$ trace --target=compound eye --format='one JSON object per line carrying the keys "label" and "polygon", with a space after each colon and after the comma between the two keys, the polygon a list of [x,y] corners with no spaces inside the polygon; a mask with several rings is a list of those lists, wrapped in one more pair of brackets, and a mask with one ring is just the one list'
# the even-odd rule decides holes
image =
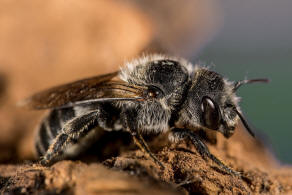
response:
{"label": "compound eye", "polygon": [[148,98],[162,98],[163,94],[162,90],[155,86],[149,86],[147,90],[146,95]]}
{"label": "compound eye", "polygon": [[211,129],[215,130],[219,129],[221,119],[219,109],[216,103],[214,103],[212,99],[208,97],[203,97],[201,104],[202,117],[204,125],[208,128]]}

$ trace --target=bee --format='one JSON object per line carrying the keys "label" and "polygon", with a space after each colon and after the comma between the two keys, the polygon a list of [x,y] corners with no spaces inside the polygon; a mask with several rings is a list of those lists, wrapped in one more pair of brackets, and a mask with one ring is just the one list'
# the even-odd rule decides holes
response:
{"label": "bee", "polygon": [[267,79],[259,79],[230,82],[219,74],[204,67],[192,64],[184,59],[157,55],[148,55],[127,63],[119,71],[81,80],[52,88],[36,94],[23,101],[22,104],[33,109],[51,109],[49,113],[39,126],[35,147],[42,164],[49,165],[57,161],[79,152],[100,129],[111,131],[123,130],[131,134],[135,143],[158,164],[163,168],[163,163],[152,153],[142,136],[152,133],[160,134],[168,132],[170,142],[185,139],[190,140],[203,158],[209,158],[230,174],[238,174],[210,153],[207,147],[196,130],[212,130],[220,132],[227,138],[232,135],[239,120],[243,123],[248,132],[253,136],[255,136],[242,114],[239,105],[239,98],[235,93],[240,86],[247,83],[262,82],[267,82]]}

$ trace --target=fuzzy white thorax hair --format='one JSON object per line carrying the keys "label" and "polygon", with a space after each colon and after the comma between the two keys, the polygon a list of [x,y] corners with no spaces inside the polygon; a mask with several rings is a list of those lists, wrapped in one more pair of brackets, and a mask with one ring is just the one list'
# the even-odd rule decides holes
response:
{"label": "fuzzy white thorax hair", "polygon": [[152,54],[150,55],[144,55],[139,58],[126,62],[124,67],[121,67],[121,70],[119,76],[121,79],[127,82],[129,78],[129,77],[134,70],[136,66],[140,65],[145,66],[150,62],[153,62],[161,60],[171,60],[179,62],[183,67],[185,67],[189,74],[190,75],[192,75],[193,72],[196,67],[193,64],[182,58],[166,56],[167,55],[156,54]]}

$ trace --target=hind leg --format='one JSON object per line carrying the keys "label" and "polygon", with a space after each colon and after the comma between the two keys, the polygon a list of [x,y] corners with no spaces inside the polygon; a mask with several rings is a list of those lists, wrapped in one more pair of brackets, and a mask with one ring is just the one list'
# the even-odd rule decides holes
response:
{"label": "hind leg", "polygon": [[94,130],[94,128],[100,125],[98,124],[103,122],[100,118],[100,110],[94,110],[96,111],[92,111],[80,116],[78,116],[69,121],[65,124],[60,132],[53,141],[49,148],[45,154],[42,158],[41,163],[45,165],[48,165],[58,159],[62,159],[64,154],[65,149],[69,148],[68,147],[68,146],[73,145],[77,143],[84,137],[90,133],[90,131]]}

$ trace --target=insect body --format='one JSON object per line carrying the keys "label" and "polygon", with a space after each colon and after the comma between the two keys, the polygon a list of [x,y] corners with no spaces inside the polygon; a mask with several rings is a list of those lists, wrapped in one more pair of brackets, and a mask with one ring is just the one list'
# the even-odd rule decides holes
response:
{"label": "insect body", "polygon": [[144,140],[142,135],[149,132],[162,133],[170,131],[170,140],[190,139],[202,156],[210,158],[226,171],[230,173],[235,173],[210,153],[207,147],[195,131],[199,129],[209,129],[218,131],[228,138],[233,134],[237,121],[241,120],[249,132],[252,133],[242,115],[238,104],[239,100],[235,92],[241,84],[260,81],[265,83],[266,79],[248,80],[237,82],[229,82],[217,73],[200,66],[194,66],[185,60],[157,55],[151,55],[130,62],[118,72],[112,73],[78,81],[41,92],[26,100],[24,104],[35,109],[52,109],[48,116],[44,119],[40,126],[36,142],[36,148],[43,164],[49,164],[65,157],[82,149],[83,145],[101,128],[105,130],[123,130],[132,134],[136,144],[147,153],[156,162],[163,166],[161,162],[152,154]]}

